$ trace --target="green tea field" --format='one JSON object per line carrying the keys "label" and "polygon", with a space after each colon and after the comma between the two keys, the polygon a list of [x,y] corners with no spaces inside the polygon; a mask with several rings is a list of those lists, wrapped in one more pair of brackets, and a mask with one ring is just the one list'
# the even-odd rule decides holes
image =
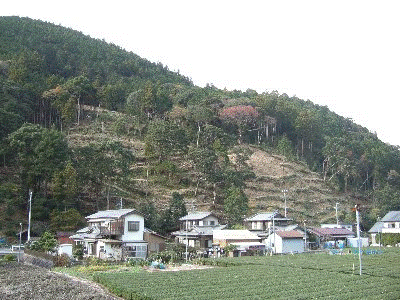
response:
{"label": "green tea field", "polygon": [[219,265],[209,269],[178,271],[149,271],[136,269],[132,271],[99,273],[94,276],[95,280],[105,286],[112,292],[127,299],[386,299],[400,299],[400,250],[393,248],[363,255],[363,268],[361,277],[359,273],[358,255],[353,254],[341,255],[334,255],[325,253],[278,256],[267,256],[232,258],[223,258],[213,263]]}

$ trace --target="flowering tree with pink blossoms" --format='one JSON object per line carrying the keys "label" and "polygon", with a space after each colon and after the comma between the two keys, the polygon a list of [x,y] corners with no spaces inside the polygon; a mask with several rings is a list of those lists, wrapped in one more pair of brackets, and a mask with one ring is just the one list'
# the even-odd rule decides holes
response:
{"label": "flowering tree with pink blossoms", "polygon": [[220,119],[224,122],[232,125],[237,126],[238,130],[239,138],[239,143],[241,143],[242,139],[243,132],[250,126],[255,124],[259,116],[258,111],[253,106],[247,105],[240,105],[224,108],[220,113]]}

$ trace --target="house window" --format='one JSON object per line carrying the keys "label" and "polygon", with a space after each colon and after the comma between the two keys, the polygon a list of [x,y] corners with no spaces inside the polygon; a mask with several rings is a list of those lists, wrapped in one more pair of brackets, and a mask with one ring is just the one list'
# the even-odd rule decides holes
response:
{"label": "house window", "polygon": [[207,226],[208,225],[208,221],[203,221],[203,226]]}
{"label": "house window", "polygon": [[126,249],[126,257],[129,258],[141,258],[145,259],[147,255],[147,245],[137,245],[135,246],[127,246]]}
{"label": "house window", "polygon": [[215,221],[211,221],[209,222],[210,226],[214,226],[215,225]]}
{"label": "house window", "polygon": [[128,221],[128,231],[139,231],[140,222],[138,221]]}

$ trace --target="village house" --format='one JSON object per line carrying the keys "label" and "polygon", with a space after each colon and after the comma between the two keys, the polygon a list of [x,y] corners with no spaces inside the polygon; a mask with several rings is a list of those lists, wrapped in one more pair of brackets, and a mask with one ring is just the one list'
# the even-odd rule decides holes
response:
{"label": "village house", "polygon": [[400,233],[400,211],[390,211],[379,221],[375,223],[373,227],[368,231],[371,235],[371,243],[374,245],[381,244],[381,234],[391,234]]}
{"label": "village house", "polygon": [[265,232],[271,230],[275,226],[276,228],[281,227],[286,227],[289,223],[292,220],[281,215],[277,210],[273,212],[266,212],[258,213],[251,217],[245,219],[244,222],[248,230],[255,232]]}
{"label": "village house", "polygon": [[265,251],[265,244],[261,243],[261,238],[257,236],[257,234],[253,233],[248,230],[213,230],[213,243],[214,251],[219,253],[223,249],[229,245],[236,246],[235,255],[236,256],[246,255],[246,253],[254,251]]}
{"label": "village house", "polygon": [[279,230],[269,235],[265,242],[269,249],[274,253],[278,253],[282,254],[287,253],[301,253],[305,251],[305,237],[304,233],[302,233],[296,230]]}
{"label": "village house", "polygon": [[175,238],[176,242],[184,244],[193,247],[204,250],[211,249],[213,242],[213,231],[215,230],[222,229],[226,227],[226,225],[219,225],[219,219],[213,213],[209,212],[194,212],[196,213],[191,213],[179,219],[180,223],[180,230],[172,233]]}
{"label": "village house", "polygon": [[145,229],[143,216],[134,209],[120,209],[118,210],[112,210],[100,211],[86,217],[89,226],[79,230],[75,234],[70,237],[74,242],[74,246],[79,245],[83,246],[85,257],[97,257],[103,259],[124,260],[132,258],[146,259],[150,251],[157,251],[162,249],[164,242],[161,236],[149,230]]}

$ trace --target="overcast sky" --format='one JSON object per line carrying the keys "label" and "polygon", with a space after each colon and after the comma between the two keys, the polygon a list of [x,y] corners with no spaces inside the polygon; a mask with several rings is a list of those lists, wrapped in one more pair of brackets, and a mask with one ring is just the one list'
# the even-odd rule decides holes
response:
{"label": "overcast sky", "polygon": [[333,1],[285,0],[267,1],[184,0],[96,1],[81,0],[59,1],[24,1],[12,0],[0,5],[0,16],[19,15],[50,22],[80,31],[92,37],[106,40],[153,62],[161,62],[169,68],[191,78],[196,85],[203,86],[209,82],[220,88],[245,90],[249,88],[261,92],[273,90],[326,106],[338,114],[352,119],[372,132],[376,132],[382,141],[395,145],[400,145],[400,102],[398,90],[400,86],[400,1],[337,0]]}

